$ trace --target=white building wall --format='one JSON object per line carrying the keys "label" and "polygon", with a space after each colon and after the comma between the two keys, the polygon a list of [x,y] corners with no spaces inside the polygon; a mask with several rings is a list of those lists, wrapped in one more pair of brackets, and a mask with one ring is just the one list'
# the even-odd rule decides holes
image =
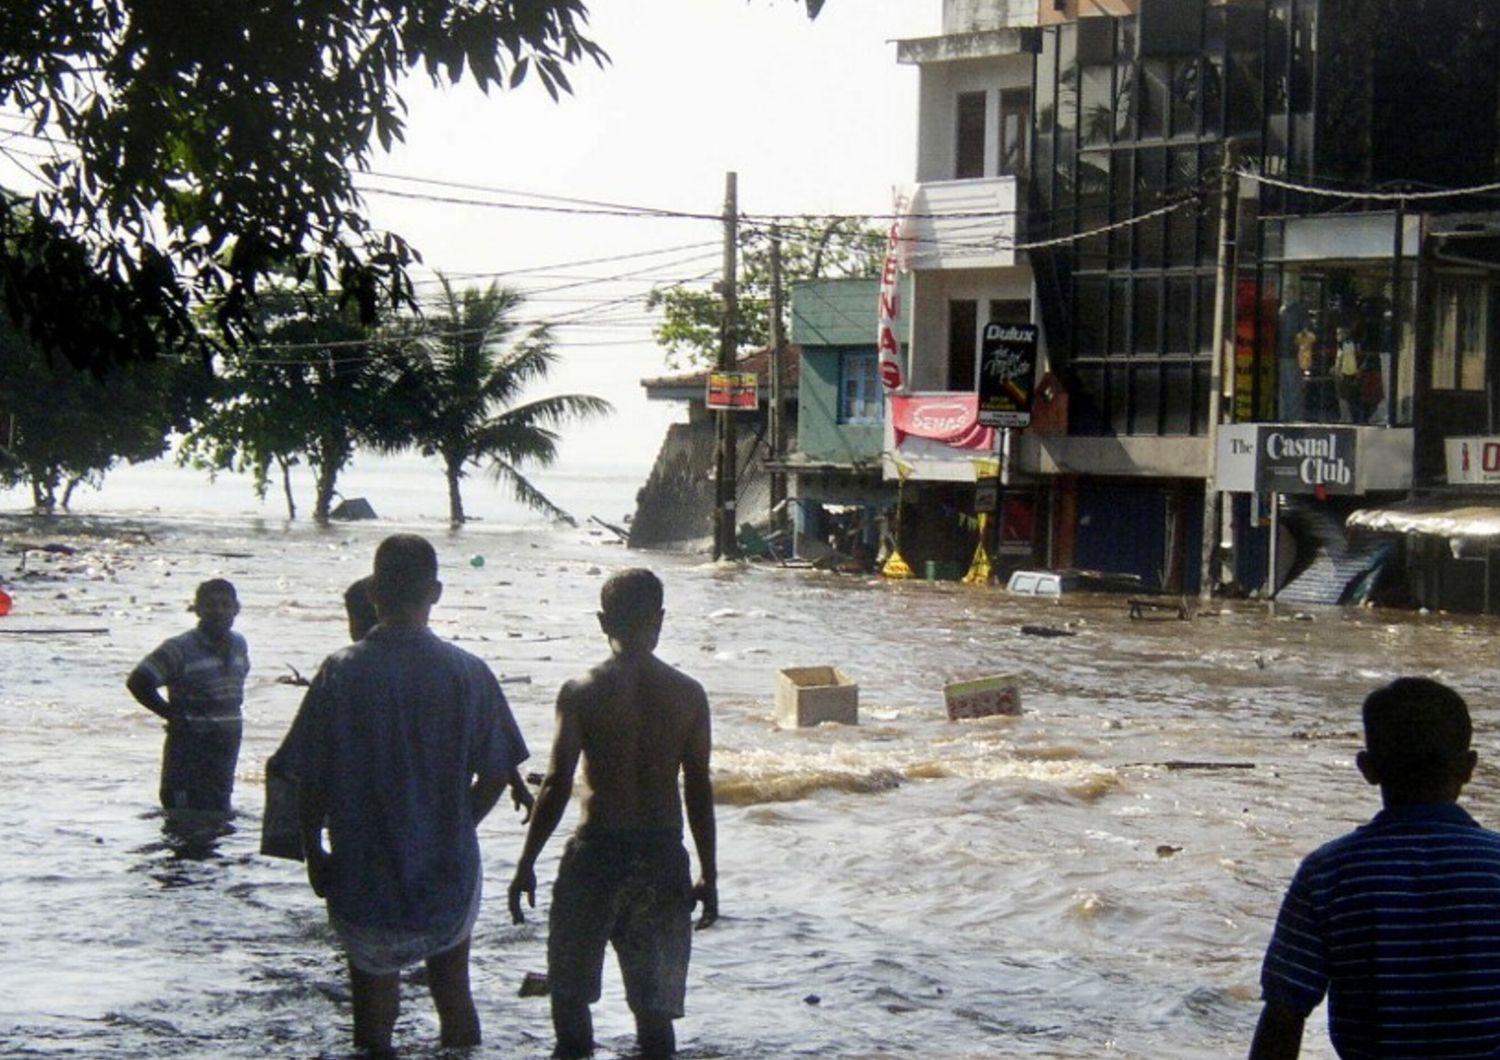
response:
{"label": "white building wall", "polygon": [[991,30],[1010,27],[1036,25],[1038,21],[1038,0],[943,0],[943,34],[955,34]]}
{"label": "white building wall", "polygon": [[[972,300],[980,303],[978,325],[981,330],[987,318],[985,308],[991,300],[1033,301],[1033,281],[1029,266],[1002,269],[918,271],[914,276],[911,318],[911,390],[917,392],[946,390],[948,373],[948,302]],[[978,347],[981,335],[976,331],[973,344]]]}
{"label": "white building wall", "polygon": [[998,169],[999,149],[998,138],[1000,95],[1001,90],[1018,88],[1031,89],[1032,57],[1028,53],[987,59],[925,64],[920,69],[917,168],[916,179],[920,182],[952,180],[954,174],[957,144],[956,123],[958,95],[982,91],[986,93],[986,173],[993,176]]}
{"label": "white building wall", "polygon": [[1019,238],[1017,181],[1011,177],[989,179],[924,183],[919,185],[911,207],[912,213],[910,263],[914,270],[946,269],[1005,268],[1017,264],[1014,246]]}

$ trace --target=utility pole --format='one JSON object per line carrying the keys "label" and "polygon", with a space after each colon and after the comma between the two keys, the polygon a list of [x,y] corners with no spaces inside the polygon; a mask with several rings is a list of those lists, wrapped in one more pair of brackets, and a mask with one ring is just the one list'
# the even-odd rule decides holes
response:
{"label": "utility pole", "polygon": [[[715,539],[713,558],[738,558],[737,527],[737,463],[734,412],[726,407],[717,411]],[[720,288],[722,308],[718,370],[724,373],[735,370],[737,302],[737,173],[727,171],[723,217],[723,267]]]}
{"label": "utility pole", "polygon": [[1223,412],[1223,389],[1226,355],[1231,350],[1234,265],[1234,225],[1237,200],[1239,150],[1236,141],[1226,139],[1220,188],[1218,250],[1213,329],[1213,354],[1211,364],[1207,432],[1208,466],[1205,480],[1200,575],[1200,598],[1210,599],[1218,568],[1217,557],[1220,529],[1221,498],[1217,489],[1216,468],[1219,427]]}
{"label": "utility pole", "polygon": [[781,529],[787,525],[787,474],[780,466],[788,451],[785,416],[785,358],[786,342],[783,318],[784,311],[782,281],[781,236],[779,226],[772,225],[770,232],[771,307],[770,393],[769,421],[773,470],[770,476],[770,517],[772,528]]}
{"label": "utility pole", "polygon": [[[1396,393],[1401,344],[1404,252],[1404,236],[1406,209],[1406,198],[1397,198],[1394,219],[1393,263],[1391,273],[1391,343],[1387,370],[1382,373],[1385,391],[1386,427],[1395,427],[1398,423]],[[1492,422],[1489,426],[1493,430],[1496,425]]]}

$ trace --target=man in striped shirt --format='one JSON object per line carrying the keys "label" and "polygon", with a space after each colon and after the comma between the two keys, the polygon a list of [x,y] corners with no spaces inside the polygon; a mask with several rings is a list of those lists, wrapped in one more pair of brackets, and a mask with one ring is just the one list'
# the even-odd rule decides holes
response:
{"label": "man in striped shirt", "polygon": [[1366,781],[1381,788],[1384,807],[1371,822],[1317,850],[1300,865],[1284,900],[1262,970],[1263,1009],[1251,1048],[1251,1060],[1297,1057],[1306,1018],[1327,994],[1330,1041],[1341,1058],[1500,1057],[1500,834],[1482,828],[1455,801],[1476,765],[1468,707],[1455,691],[1426,678],[1402,678],[1370,694],[1363,706],[1365,748],[1355,760]]}
{"label": "man in striped shirt", "polygon": [[[163,642],[134,668],[125,683],[136,700],[167,722],[159,800],[167,811],[194,811],[229,812],[243,727],[242,705],[249,662],[246,640],[231,628],[240,609],[234,584],[216,577],[197,586],[193,610],[199,618],[195,628]],[[169,696],[160,695],[164,686]]]}

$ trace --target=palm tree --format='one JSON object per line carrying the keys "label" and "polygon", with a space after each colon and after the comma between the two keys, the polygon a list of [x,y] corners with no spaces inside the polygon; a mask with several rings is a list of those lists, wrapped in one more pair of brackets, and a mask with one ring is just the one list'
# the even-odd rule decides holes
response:
{"label": "palm tree", "polygon": [[441,456],[448,485],[451,524],[458,526],[466,522],[460,486],[469,468],[485,466],[497,482],[508,483],[517,501],[564,522],[573,518],[549,499],[522,472],[523,465],[550,466],[557,456],[558,427],[614,411],[609,402],[593,396],[568,394],[517,403],[528,383],[544,379],[557,360],[549,328],[543,324],[523,333],[513,315],[525,300],[520,293],[492,282],[487,289],[468,288],[458,293],[442,275],[442,306],[416,323],[403,407],[408,435],[424,456]]}

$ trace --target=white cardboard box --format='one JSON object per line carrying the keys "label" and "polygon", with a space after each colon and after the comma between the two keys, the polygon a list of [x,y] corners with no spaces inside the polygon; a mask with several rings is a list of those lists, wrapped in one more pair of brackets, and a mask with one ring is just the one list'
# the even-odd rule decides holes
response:
{"label": "white cardboard box", "polygon": [[826,722],[858,724],[858,686],[844,673],[831,665],[783,669],[779,672],[775,695],[775,716],[778,726],[785,728],[813,726]]}

